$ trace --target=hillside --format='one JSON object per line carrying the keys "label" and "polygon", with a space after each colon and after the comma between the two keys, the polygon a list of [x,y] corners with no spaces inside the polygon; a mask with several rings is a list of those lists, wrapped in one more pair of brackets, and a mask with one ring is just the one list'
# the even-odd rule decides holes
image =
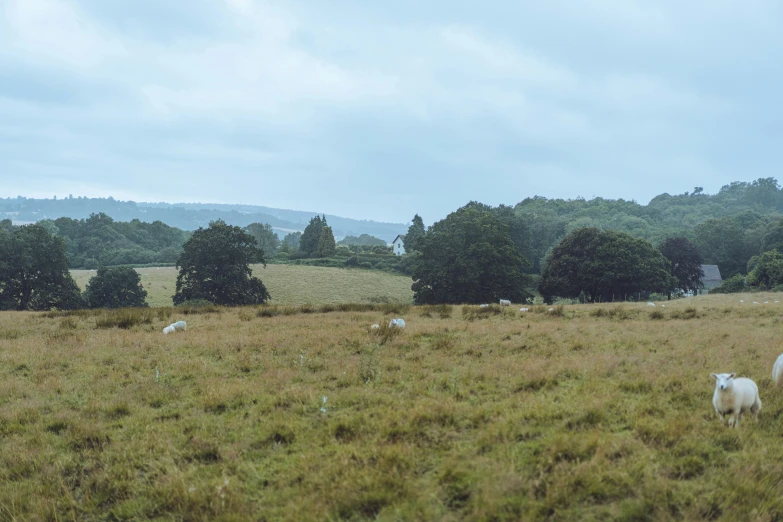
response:
{"label": "hillside", "polygon": [[[104,213],[116,221],[131,221],[135,219],[149,223],[160,221],[170,226],[189,231],[208,226],[210,221],[221,219],[229,224],[243,227],[253,223],[269,223],[281,238],[291,231],[302,231],[312,217],[321,213],[317,212],[296,211],[249,205],[230,205],[191,203],[178,204],[164,203],[138,203],[131,201],[119,201],[112,198],[92,198],[36,199],[20,197],[0,199],[0,220],[8,218],[17,223],[24,223],[63,217],[82,219],[88,218],[91,214]],[[337,239],[350,235],[368,234],[390,242],[399,234],[407,230],[407,224],[359,220],[327,215],[327,219]]]}
{"label": "hillside", "polygon": [[[269,309],[250,307],[187,315],[188,331],[163,337],[160,329],[183,316],[172,308],[132,312],[141,323],[126,329],[110,328],[115,315],[101,310],[70,313],[0,313],[0,364],[5,370],[0,385],[0,517],[4,520],[478,520],[517,521],[624,520],[781,520],[783,513],[780,485],[783,456],[780,420],[783,395],[771,385],[770,370],[778,352],[780,304],[750,305],[751,298],[772,303],[773,295],[686,298],[649,312],[645,304],[567,306],[553,314],[540,307],[523,316],[518,309],[481,313],[477,307],[398,308],[394,310],[317,313],[265,317]],[[756,380],[763,405],[757,424],[748,415],[736,431],[720,425],[710,403],[714,385],[709,373],[732,371]],[[408,325],[397,336],[374,335],[368,325],[387,322],[390,317],[403,317]]]}
{"label": "hillside", "polygon": [[[261,279],[272,297],[271,304],[285,305],[356,303],[412,303],[411,278],[404,276],[396,275],[381,271],[290,265],[270,265],[265,269],[260,265],[252,265],[253,273]],[[152,306],[172,306],[171,298],[175,291],[177,271],[172,266],[158,268],[136,268],[141,277],[142,284],[148,293],[148,303]],[[89,279],[96,274],[96,270],[72,270],[71,273],[80,288],[84,289]]]}

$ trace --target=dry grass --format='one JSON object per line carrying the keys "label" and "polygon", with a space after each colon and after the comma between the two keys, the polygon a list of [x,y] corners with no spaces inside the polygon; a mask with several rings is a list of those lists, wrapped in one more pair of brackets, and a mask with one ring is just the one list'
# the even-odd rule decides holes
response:
{"label": "dry grass", "polygon": [[[781,306],[772,294],[747,296],[706,296],[650,308],[643,304],[566,306],[557,314],[535,309],[527,313],[463,313],[461,308],[411,308],[403,315],[408,327],[392,336],[368,328],[373,323],[385,324],[392,315],[367,311],[319,313],[311,309],[264,318],[251,308],[187,315],[188,331],[163,337],[161,327],[181,317],[165,308],[126,328],[97,328],[108,312],[62,314],[2,313],[0,321],[0,520],[779,520],[783,515],[783,391],[772,388],[769,373],[780,348]],[[711,408],[712,372],[734,371],[758,382],[763,405],[758,425],[748,419],[737,431],[720,426]]]}
{"label": "dry grass", "polygon": [[[272,297],[271,304],[288,305],[343,303],[384,303],[389,302],[412,303],[411,278],[379,271],[288,265],[267,265],[266,270],[260,265],[253,265],[254,274],[262,280]],[[174,267],[161,267],[159,268],[138,268],[142,284],[149,294],[147,300],[150,306],[172,306],[171,298],[175,291],[177,271]],[[79,286],[84,289],[89,279],[96,274],[96,270],[71,270],[72,275]]]}

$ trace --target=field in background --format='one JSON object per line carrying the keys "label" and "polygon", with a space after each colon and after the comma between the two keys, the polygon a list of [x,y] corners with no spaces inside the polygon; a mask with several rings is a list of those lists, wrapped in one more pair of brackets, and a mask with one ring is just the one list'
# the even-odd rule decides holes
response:
{"label": "field in background", "polygon": [[[780,348],[782,306],[776,293],[697,297],[652,307],[640,304],[534,307],[524,315],[517,308],[404,307],[387,316],[380,312],[305,313],[267,317],[263,306],[181,315],[188,310],[84,311],[76,313],[0,313],[0,519],[347,520],[779,520],[783,515],[783,390],[773,389],[769,373]],[[732,372],[753,378],[759,385],[763,405],[758,425],[747,417],[737,431],[720,426],[712,410],[713,372]],[[387,323],[390,317],[404,317],[408,325],[402,332],[369,330],[371,323]],[[160,329],[183,317],[189,331],[163,337]],[[113,323],[142,321],[129,329],[109,328]]]}
{"label": "field in background", "polygon": [[[254,275],[260,278],[272,296],[271,304],[287,305],[380,302],[392,302],[411,303],[413,298],[410,277],[369,270],[268,264],[265,269],[260,265],[252,265]],[[142,284],[148,293],[148,303],[152,306],[172,306],[171,298],[175,291],[177,272],[175,267],[161,267],[159,268],[138,268]],[[71,270],[72,275],[79,286],[84,289],[89,279],[96,274],[96,270]]]}

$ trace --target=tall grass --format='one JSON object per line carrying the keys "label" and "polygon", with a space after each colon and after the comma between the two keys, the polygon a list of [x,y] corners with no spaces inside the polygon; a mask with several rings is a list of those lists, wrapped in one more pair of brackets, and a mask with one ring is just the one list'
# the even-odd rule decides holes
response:
{"label": "tall grass", "polygon": [[[462,312],[443,319],[434,308],[337,310],[314,303],[309,314],[296,307],[266,318],[256,314],[273,307],[246,307],[189,315],[187,331],[164,337],[159,330],[180,313],[172,308],[139,311],[130,328],[95,328],[96,322],[121,311],[66,315],[0,312],[0,520],[774,520],[783,518],[781,420],[783,397],[768,377],[779,350],[781,304],[755,305],[738,303],[743,296],[706,296],[667,304],[652,311],[643,304],[565,306],[562,317],[550,312]],[[737,431],[721,426],[712,411],[710,372],[734,371],[757,381],[763,405],[758,424],[746,419]],[[386,339],[368,326],[401,315],[407,326]]]}

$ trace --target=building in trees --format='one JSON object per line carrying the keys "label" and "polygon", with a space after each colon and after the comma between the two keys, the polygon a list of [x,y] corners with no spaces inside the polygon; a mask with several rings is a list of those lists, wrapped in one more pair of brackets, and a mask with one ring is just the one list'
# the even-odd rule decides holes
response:
{"label": "building in trees", "polygon": [[392,242],[392,251],[394,255],[401,256],[406,254],[406,249],[404,245],[405,239],[406,236],[402,235],[398,235]]}
{"label": "building in trees", "polygon": [[721,285],[723,281],[718,265],[701,265],[701,268],[703,275],[700,280],[701,286],[706,294],[712,289]]}

